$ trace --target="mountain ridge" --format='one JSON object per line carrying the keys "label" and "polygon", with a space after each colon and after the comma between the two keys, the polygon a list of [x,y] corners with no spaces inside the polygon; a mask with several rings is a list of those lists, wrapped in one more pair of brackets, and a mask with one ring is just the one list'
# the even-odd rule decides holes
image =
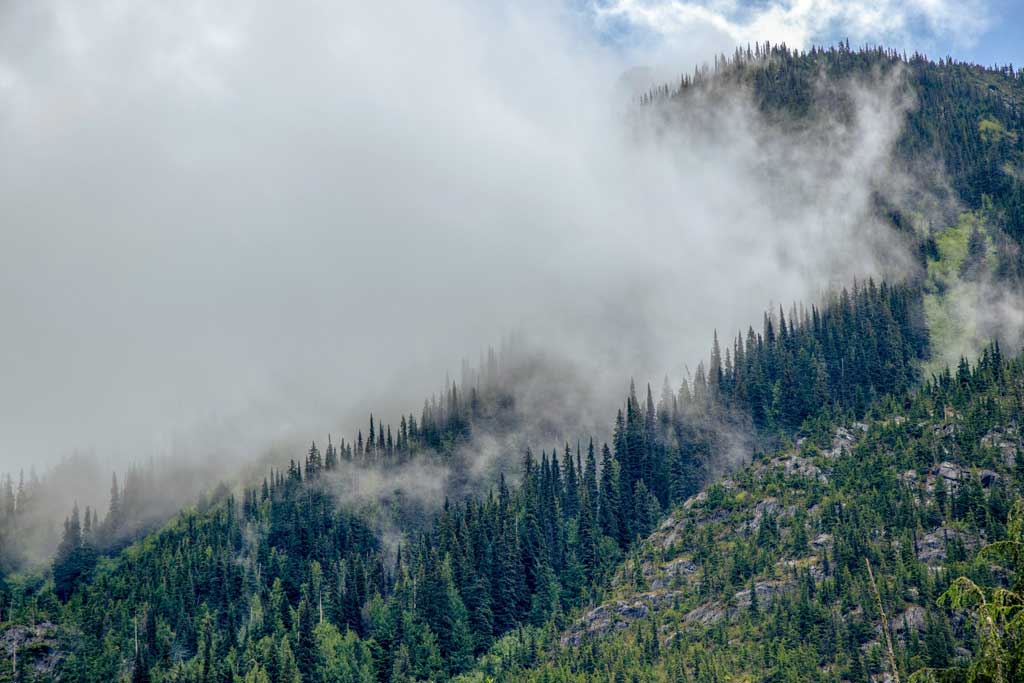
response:
{"label": "mountain ridge", "polygon": [[[714,88],[748,88],[762,110],[798,123],[814,109],[845,108],[843,91],[814,88],[822,71],[832,81],[894,68],[919,97],[898,145],[903,163],[938,155],[953,181],[952,211],[891,205],[880,193],[875,210],[910,244],[918,270],[898,284],[866,278],[800,307],[766,311],[759,325],[721,339],[713,331],[710,355],[678,389],[655,394],[631,386],[603,442],[590,439],[535,452],[538,443],[501,442],[501,456],[488,462],[475,437],[518,432],[525,407],[492,358],[480,364],[477,382],[447,383],[439,399],[426,403],[419,419],[403,415],[395,429],[371,416],[368,433],[309,450],[254,482],[219,488],[159,527],[130,525],[126,489],[137,502],[144,489],[114,485],[107,519],[71,512],[51,571],[6,576],[0,588],[5,658],[0,681],[176,683],[410,683],[414,681],[728,681],[867,681],[982,662],[991,639],[962,611],[937,602],[960,573],[985,590],[1015,589],[1019,567],[998,568],[975,553],[991,542],[1015,542],[1011,511],[1024,486],[1021,432],[1024,407],[1024,357],[1005,358],[997,338],[1013,328],[969,323],[951,312],[1019,292],[1024,198],[1018,177],[1024,137],[1024,77],[1011,69],[991,70],[847,46],[805,53],[760,45],[643,99],[640,106],[665,107],[667,117]],[[409,481],[428,478],[430,465],[450,473],[434,506],[387,484],[401,471]],[[19,496],[11,492],[4,507],[2,539],[19,530]],[[949,368],[935,358],[955,341],[978,356]],[[372,496],[359,497],[366,471],[383,479]],[[877,604],[887,613],[896,646],[891,659],[883,643],[888,632]]]}

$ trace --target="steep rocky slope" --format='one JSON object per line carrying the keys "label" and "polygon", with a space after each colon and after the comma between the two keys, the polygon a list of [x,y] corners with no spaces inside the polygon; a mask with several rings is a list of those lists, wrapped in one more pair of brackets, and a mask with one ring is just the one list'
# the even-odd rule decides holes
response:
{"label": "steep rocky slope", "polygon": [[[820,423],[791,445],[769,456],[762,456],[692,498],[673,512],[621,567],[611,597],[570,623],[548,646],[547,660],[526,669],[508,669],[509,680],[540,680],[558,670],[555,680],[583,680],[602,671],[634,673],[642,680],[809,680],[881,681],[890,678],[879,599],[885,612],[901,676],[927,666],[949,666],[970,657],[975,633],[962,613],[945,609],[936,602],[955,576],[966,575],[982,585],[997,585],[1007,577],[1000,567],[973,558],[979,546],[1004,537],[1006,516],[1024,481],[1024,442],[1021,437],[1022,375],[1019,360],[997,378],[990,368],[946,378],[903,400],[885,402],[863,422]],[[870,583],[868,562],[877,581],[878,599]]]}

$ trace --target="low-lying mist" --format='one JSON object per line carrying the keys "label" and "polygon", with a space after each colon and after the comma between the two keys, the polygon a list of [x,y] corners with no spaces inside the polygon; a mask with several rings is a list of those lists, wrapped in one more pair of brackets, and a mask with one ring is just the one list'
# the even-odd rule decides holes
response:
{"label": "low-lying mist", "polygon": [[[0,217],[5,245],[0,254],[0,309],[6,322],[0,398],[0,471],[47,464],[79,447],[101,453],[102,469],[157,458],[194,474],[181,487],[182,502],[211,481],[301,455],[311,439],[355,432],[371,410],[388,420],[417,411],[446,371],[508,332],[521,336],[544,365],[516,387],[548,447],[608,430],[631,378],[678,383],[708,350],[713,329],[728,337],[758,321],[766,305],[815,300],[825,289],[870,276],[901,279],[914,269],[902,240],[875,211],[878,194],[898,206],[913,184],[890,160],[910,99],[897,77],[839,84],[854,104],[851,117],[828,117],[797,127],[765,120],[742,90],[677,105],[638,106],[630,56],[584,34],[562,7],[529,2],[500,8],[478,2],[388,3],[184,3],[171,12],[152,4],[103,3],[99,12],[57,2],[15,3],[0,8]],[[348,494],[366,496],[397,488],[443,498],[442,472],[409,470],[393,480],[356,479]],[[109,480],[104,474],[95,493],[76,480],[54,495],[66,511],[74,499],[104,501]],[[680,73],[707,57],[694,54]],[[540,422],[561,425],[558,436]]]}

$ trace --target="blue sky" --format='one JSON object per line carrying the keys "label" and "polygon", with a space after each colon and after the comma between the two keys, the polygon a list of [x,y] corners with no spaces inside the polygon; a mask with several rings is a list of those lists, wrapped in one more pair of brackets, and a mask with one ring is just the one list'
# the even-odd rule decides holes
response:
{"label": "blue sky", "polygon": [[793,47],[827,44],[848,38],[853,45],[882,44],[904,50],[923,52],[934,58],[948,56],[986,64],[1024,64],[1024,0],[578,0],[575,5],[582,8],[602,41],[639,59],[672,62],[700,59],[699,55],[730,51],[732,45],[758,41],[784,42]]}
{"label": "blue sky", "polygon": [[[973,46],[963,51],[964,58],[987,65],[997,63],[1001,65],[1011,63],[1016,67],[1024,66],[1024,0],[989,0],[990,19],[989,27]],[[955,56],[962,54],[951,49],[950,52]]]}

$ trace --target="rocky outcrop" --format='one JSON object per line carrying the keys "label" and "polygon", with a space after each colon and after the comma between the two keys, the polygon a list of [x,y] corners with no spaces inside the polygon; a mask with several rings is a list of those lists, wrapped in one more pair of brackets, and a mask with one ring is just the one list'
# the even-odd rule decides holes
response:
{"label": "rocky outcrop", "polygon": [[586,638],[599,636],[628,627],[632,622],[645,617],[652,611],[666,608],[673,605],[680,596],[680,592],[663,592],[653,591],[637,595],[628,600],[617,600],[604,603],[584,615],[561,639],[562,646],[577,646]]}
{"label": "rocky outcrop", "polygon": [[[662,565],[657,568],[651,567],[649,582],[651,589],[658,590],[680,584],[678,582],[696,574],[698,567],[696,563],[688,557],[679,557]],[[645,576],[649,572],[645,571]]]}
{"label": "rocky outcrop", "polygon": [[769,462],[754,466],[754,474],[759,480],[763,480],[771,472],[781,470],[786,476],[791,477],[813,478],[823,483],[828,483],[828,476],[830,472],[824,470],[815,463],[812,458],[793,452],[789,452],[773,458]]}
{"label": "rocky outcrop", "polygon": [[752,603],[752,590],[756,593],[757,602],[759,607],[767,607],[771,605],[778,594],[792,590],[793,583],[774,581],[759,581],[754,584],[753,589],[747,589],[739,591],[735,594],[735,598],[736,606],[740,608],[749,608]]}
{"label": "rocky outcrop", "polygon": [[18,671],[28,675],[30,680],[47,678],[51,676],[63,657],[57,642],[56,626],[48,622],[43,622],[32,626],[22,625],[12,625],[5,628],[0,634],[0,653],[8,663],[17,661]]}
{"label": "rocky outcrop", "polygon": [[822,533],[815,537],[811,542],[812,547],[816,550],[826,550],[831,548],[834,542],[832,534],[826,533]]}
{"label": "rocky outcrop", "polygon": [[989,469],[982,469],[977,473],[983,487],[988,488],[995,484],[999,480],[1000,476],[997,472]]}
{"label": "rocky outcrop", "polygon": [[977,476],[983,488],[989,488],[998,482],[1000,476],[998,472],[990,469],[973,470],[951,461],[943,461],[926,471],[923,475],[913,470],[908,470],[898,475],[901,482],[909,486],[919,486],[923,484],[924,490],[931,494],[935,492],[937,484],[941,480],[944,488],[950,493],[955,492],[959,486],[972,477]]}
{"label": "rocky outcrop", "polygon": [[701,605],[687,613],[682,619],[683,624],[700,624],[706,626],[711,625],[728,616],[732,616],[736,612],[736,608],[728,608],[716,603],[709,603]]}
{"label": "rocky outcrop", "polygon": [[948,543],[955,540],[963,544],[965,549],[972,550],[980,546],[980,539],[967,533],[945,525],[942,525],[917,538],[917,558],[931,567],[938,567],[947,559],[947,547]]}
{"label": "rocky outcrop", "polygon": [[892,627],[895,632],[913,631],[922,632],[925,627],[927,613],[925,609],[918,605],[912,605],[892,619]]}
{"label": "rocky outcrop", "polygon": [[[697,532],[711,532],[711,538],[717,539],[723,534],[743,534],[753,539],[767,520],[774,519],[783,538],[787,538],[798,509],[789,499],[791,493],[804,491],[812,481],[827,485],[833,472],[833,460],[850,457],[868,429],[866,425],[857,423],[834,431],[831,449],[819,451],[805,442],[772,458],[755,461],[748,471],[751,478],[726,478],[718,482],[712,499],[706,490],[690,498],[652,533],[639,551],[645,592],[630,593],[631,578],[625,570],[612,582],[618,596],[589,611],[564,633],[561,643],[573,647],[592,637],[600,637],[628,627],[638,620],[647,620],[660,611],[671,610],[672,619],[664,625],[666,643],[689,627],[707,626],[742,615],[755,601],[759,610],[769,609],[781,596],[794,591],[804,575],[816,583],[825,580],[830,571],[828,561],[837,540],[814,521],[822,516],[820,502],[801,512],[808,535],[807,547],[776,560],[774,569],[756,578],[742,589],[710,601],[699,589],[703,576],[698,559],[682,539],[693,542]],[[970,477],[978,476],[985,486],[998,479],[996,471],[974,471],[956,464],[951,456],[929,470],[910,470],[897,475],[907,486],[931,492],[940,478],[950,492]],[[946,558],[948,541],[955,540],[968,550],[977,547],[979,539],[949,526],[941,526],[915,539],[918,558],[933,568],[942,565]],[[908,598],[905,609],[893,616],[892,629],[901,634],[922,629],[926,615],[916,598]],[[770,478],[774,485],[781,473],[785,480],[783,492],[772,490],[770,495],[756,483]],[[719,505],[709,505],[709,499],[724,501]],[[905,420],[892,419],[889,424],[904,424]]]}
{"label": "rocky outcrop", "polygon": [[784,581],[771,580],[756,582],[752,589],[745,589],[735,593],[731,605],[725,605],[715,602],[704,603],[693,609],[683,616],[682,620],[683,624],[697,624],[708,626],[724,619],[732,619],[743,610],[751,609],[753,593],[756,593],[758,609],[762,609],[771,606],[778,595],[791,591],[795,584]]}
{"label": "rocky outcrop", "polygon": [[944,461],[932,469],[932,475],[943,478],[948,486],[955,487],[965,476],[965,470],[953,462]]}
{"label": "rocky outcrop", "polygon": [[858,436],[867,431],[867,425],[863,423],[854,423],[851,430],[845,427],[838,427],[834,435],[831,448],[823,453],[831,459],[837,459],[842,456],[851,452],[857,440]]}
{"label": "rocky outcrop", "polygon": [[997,449],[1004,465],[1008,467],[1016,467],[1018,455],[1024,448],[1018,428],[1009,426],[1003,429],[994,429],[981,438],[980,442],[983,447]]}
{"label": "rocky outcrop", "polygon": [[765,515],[775,516],[779,514],[782,508],[776,497],[768,497],[760,501],[753,506],[751,519],[746,522],[745,526],[754,531],[758,530]]}

